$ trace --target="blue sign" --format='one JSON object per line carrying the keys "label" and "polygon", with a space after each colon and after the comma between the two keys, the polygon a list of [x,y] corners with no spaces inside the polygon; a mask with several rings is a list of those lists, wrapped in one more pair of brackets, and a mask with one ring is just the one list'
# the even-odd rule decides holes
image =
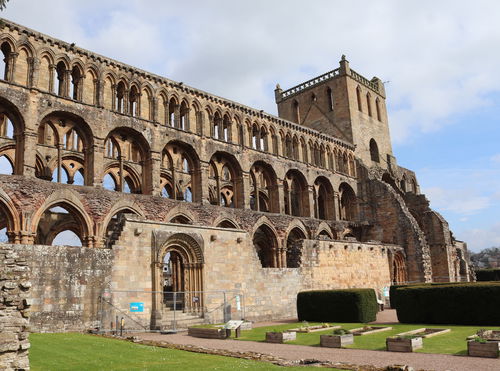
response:
{"label": "blue sign", "polygon": [[142,302],[134,302],[130,303],[130,309],[129,307],[130,312],[144,312],[144,303]]}

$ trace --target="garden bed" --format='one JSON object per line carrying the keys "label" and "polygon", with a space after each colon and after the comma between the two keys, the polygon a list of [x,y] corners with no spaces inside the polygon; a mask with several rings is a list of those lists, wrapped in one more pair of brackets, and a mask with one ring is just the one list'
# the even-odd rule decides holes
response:
{"label": "garden bed", "polygon": [[321,335],[320,338],[320,347],[340,348],[354,343],[354,339],[353,334],[345,334],[343,335]]}
{"label": "garden bed", "polygon": [[417,349],[423,348],[423,342],[422,337],[418,336],[413,337],[412,335],[405,337],[388,337],[386,340],[386,347],[387,351],[398,352],[412,352]]}
{"label": "garden bed", "polygon": [[202,338],[219,339],[226,339],[227,335],[225,329],[219,328],[211,328],[193,327],[189,327],[188,330],[188,335],[190,336]]}
{"label": "garden bed", "polygon": [[469,340],[467,343],[467,354],[470,356],[478,357],[495,358],[499,358],[500,346],[500,341],[486,341],[488,340],[483,341]]}
{"label": "garden bed", "polygon": [[392,327],[383,327],[367,326],[366,326],[358,328],[352,329],[349,331],[355,336],[361,336],[380,332],[392,330]]}
{"label": "garden bed", "polygon": [[293,331],[299,333],[306,333],[322,331],[330,329],[338,329],[342,327],[340,326],[335,326],[327,324],[321,324],[323,325],[307,326],[291,329],[288,331]]}
{"label": "garden bed", "polygon": [[287,331],[283,332],[266,332],[266,342],[273,343],[284,343],[285,341],[289,341],[296,340],[296,332],[290,331]]}
{"label": "garden bed", "polygon": [[429,338],[438,335],[447,333],[451,331],[451,329],[447,329],[425,328],[420,328],[418,329],[412,330],[397,334],[397,336],[414,335],[421,336],[419,337],[425,338]]}

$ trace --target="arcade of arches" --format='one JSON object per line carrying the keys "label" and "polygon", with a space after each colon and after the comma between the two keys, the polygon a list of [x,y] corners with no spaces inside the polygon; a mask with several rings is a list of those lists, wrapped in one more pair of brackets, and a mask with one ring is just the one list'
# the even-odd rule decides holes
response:
{"label": "arcade of arches", "polygon": [[[16,245],[34,272],[33,281],[37,301],[33,307],[35,327],[47,330],[63,321],[66,330],[90,328],[96,320],[98,296],[107,290],[124,292],[141,291],[134,300],[145,303],[145,311],[134,318],[145,328],[166,328],[171,309],[204,316],[207,321],[221,321],[221,298],[207,293],[224,291],[244,294],[246,319],[263,319],[293,317],[294,299],[299,290],[338,287],[372,287],[379,290],[394,282],[471,279],[465,244],[454,239],[444,218],[430,209],[425,195],[420,194],[415,172],[398,166],[391,150],[386,119],[384,93],[377,88],[378,80],[369,80],[351,71],[344,57],[338,69],[286,91],[278,87],[275,91],[280,117],[135,69],[6,21],[2,22],[0,37],[3,71],[0,82],[0,242]],[[114,292],[115,304],[126,311],[131,300]],[[351,116],[336,122],[339,112],[347,112]],[[350,109],[357,96],[358,111]]]}

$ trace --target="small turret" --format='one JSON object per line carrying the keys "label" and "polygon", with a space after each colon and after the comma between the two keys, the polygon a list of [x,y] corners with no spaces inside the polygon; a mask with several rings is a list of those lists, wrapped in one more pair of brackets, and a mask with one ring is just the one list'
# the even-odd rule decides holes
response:
{"label": "small turret", "polygon": [[345,55],[342,55],[339,63],[340,65],[340,75],[349,75],[350,73],[349,61],[347,60]]}

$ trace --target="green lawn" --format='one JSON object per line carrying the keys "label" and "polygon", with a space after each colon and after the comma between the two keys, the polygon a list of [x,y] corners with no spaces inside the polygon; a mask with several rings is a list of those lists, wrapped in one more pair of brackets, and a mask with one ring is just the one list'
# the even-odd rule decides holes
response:
{"label": "green lawn", "polygon": [[30,340],[31,344],[30,355],[31,370],[35,371],[40,370],[87,370],[203,370],[236,370],[240,369],[259,370],[278,370],[284,368],[267,363],[233,358],[195,353],[136,344],[124,341],[74,333],[64,333],[62,334],[30,334]]}
{"label": "green lawn", "polygon": [[[354,344],[346,348],[351,348],[377,350],[386,350],[385,341],[386,337],[411,330],[425,327],[430,328],[450,328],[451,332],[439,335],[423,340],[424,347],[416,352],[430,353],[453,354],[467,354],[466,337],[475,334],[477,330],[482,328],[493,329],[493,327],[459,326],[445,325],[417,325],[396,324],[392,325],[373,325],[376,326],[389,326],[394,328],[392,330],[383,332],[354,337]],[[266,332],[276,330],[280,331],[286,329],[301,327],[302,323],[294,323],[275,326],[263,327],[241,332],[240,340],[259,341],[264,341]],[[321,334],[332,334],[332,329],[323,331],[307,333],[297,333],[297,339],[286,344],[294,344],[314,346],[319,346]],[[365,326],[364,324],[356,323],[337,323],[345,329],[351,329]],[[310,323],[311,326],[317,323]]]}

